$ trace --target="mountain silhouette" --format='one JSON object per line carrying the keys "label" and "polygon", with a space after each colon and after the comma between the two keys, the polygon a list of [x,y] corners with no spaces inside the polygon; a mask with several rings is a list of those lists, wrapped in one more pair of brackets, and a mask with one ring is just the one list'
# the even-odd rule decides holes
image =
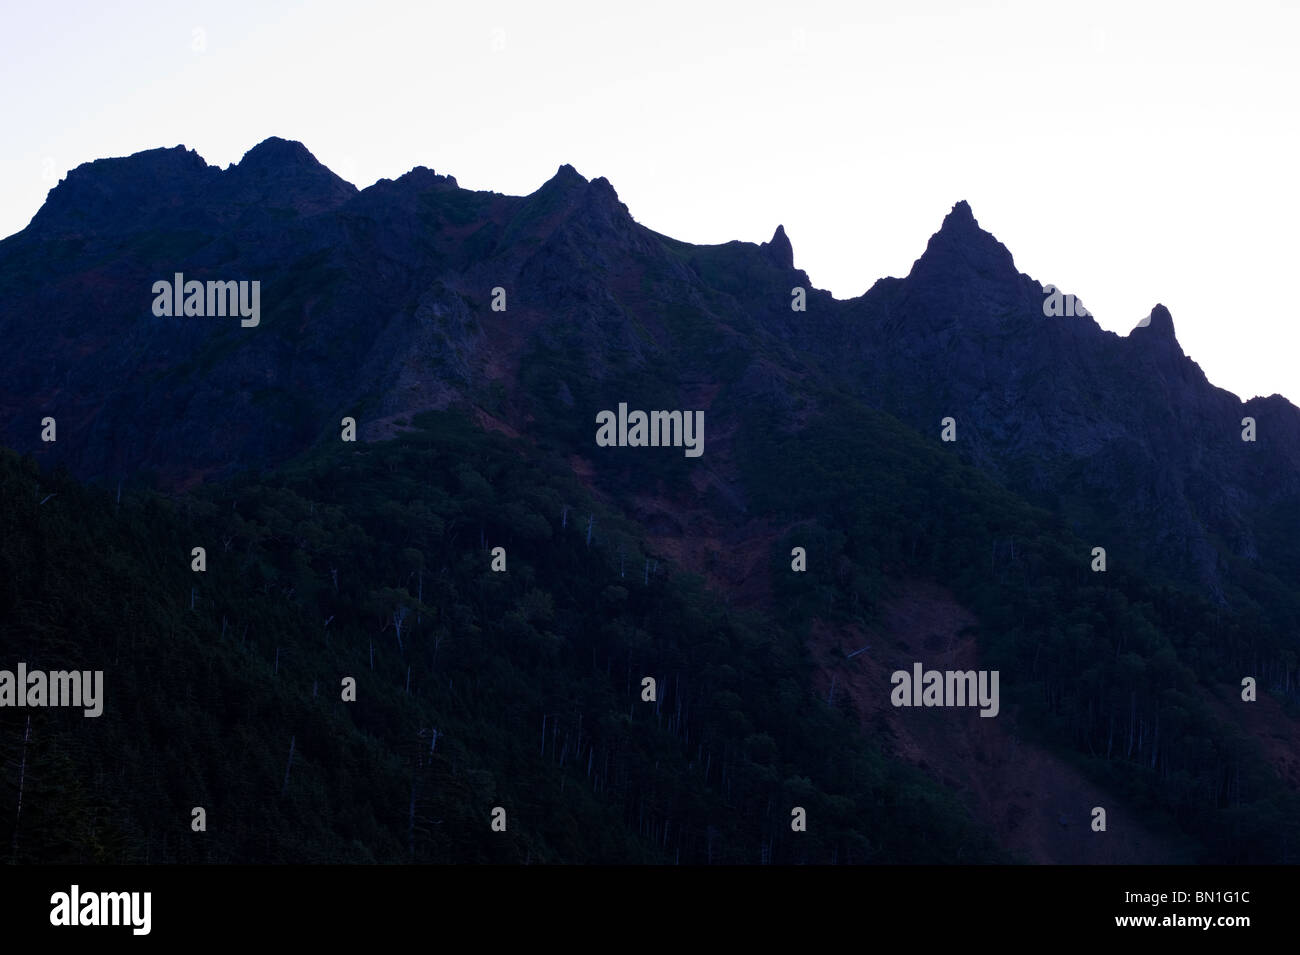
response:
{"label": "mountain silhouette", "polygon": [[[527,779],[540,792],[585,758],[591,800],[615,786],[600,833],[537,848],[549,859],[661,860],[677,829],[690,859],[804,858],[754,796],[720,845],[713,814],[736,798],[720,767],[769,801],[807,790],[842,828],[817,847],[836,859],[911,860],[909,836],[874,843],[854,813],[903,798],[909,764],[951,797],[925,797],[948,848],[967,845],[969,825],[1020,857],[1050,862],[1293,859],[1294,842],[1274,839],[1296,798],[1300,544],[1288,530],[1300,513],[1300,410],[1279,395],[1245,401],[1213,385],[1177,341],[1172,312],[1158,303],[1124,337],[1101,329],[1088,313],[1051,314],[1048,285],[1017,270],[1012,254],[958,201],[909,270],[844,301],[811,285],[781,224],[766,243],[687,244],[639,225],[610,182],[564,166],[527,197],[470,190],[424,166],[359,191],[319,163],[302,144],[271,137],[224,171],[181,146],[82,164],[57,185],[25,230],[0,242],[0,443],[35,460],[0,470],[12,497],[9,607],[29,643],[85,624],[40,617],[74,601],[79,583],[41,583],[46,552],[74,553],[81,540],[113,540],[126,485],[141,556],[204,530],[210,551],[239,556],[205,614],[187,570],[97,568],[93,587],[159,587],[123,600],[132,607],[163,607],[187,590],[193,616],[159,617],[154,629],[238,655],[226,632],[231,619],[264,620],[271,651],[315,660],[325,627],[374,671],[375,620],[385,643],[377,686],[392,726],[410,700],[383,680],[461,665],[446,689],[487,686],[436,717],[472,736],[509,703],[522,728],[566,708],[544,688],[560,684],[591,713]],[[919,661],[1003,668],[1007,700],[999,717],[954,727],[884,704],[891,672]],[[624,408],[702,413],[703,454],[596,439],[598,416]],[[619,734],[642,718],[621,699],[642,672],[673,673],[672,703],[654,716],[676,775]],[[259,283],[260,320],[177,310],[187,283]],[[484,795],[518,766],[512,735],[471,754]],[[1106,844],[1062,823],[1103,800],[1128,836]],[[509,582],[482,584],[482,556],[501,540],[512,556]],[[394,806],[405,797],[396,742],[375,756]],[[386,852],[419,855],[404,814],[385,824]],[[323,857],[356,840],[348,821],[322,822]],[[231,697],[262,698],[261,676],[235,675]],[[1270,695],[1254,709],[1235,701],[1248,675]],[[82,609],[111,631],[118,603],[102,600]],[[868,740],[892,761],[849,771]],[[437,792],[471,784],[438,762]],[[1247,744],[1271,721],[1276,746]],[[547,808],[571,831],[569,802]],[[853,789],[879,769],[881,792]],[[466,640],[449,664],[440,640]],[[791,569],[794,548],[806,550],[807,573]],[[170,717],[140,714],[142,733]],[[661,783],[681,802],[656,804]],[[351,419],[358,442],[339,441]]]}
{"label": "mountain silhouette", "polygon": [[[1036,502],[1090,525],[1099,537],[1135,535],[1148,554],[1223,599],[1223,576],[1232,561],[1258,558],[1261,516],[1300,502],[1300,413],[1280,397],[1243,402],[1211,384],[1178,344],[1170,311],[1158,304],[1126,339],[1102,330],[1088,317],[1045,318],[1043,285],[1016,271],[1011,254],[958,201],[904,279],[882,279],[861,297],[837,301],[794,268],[793,246],[780,225],[769,242],[690,246],[639,226],[605,178],[588,180],[567,164],[529,197],[469,191],[423,167],[358,191],[322,166],[302,144],[271,137],[223,172],[181,146],[83,164],[54,188],[28,228],[0,244],[0,280],[8,305],[0,327],[11,346],[0,358],[0,434],[7,445],[65,464],[78,476],[110,482],[144,469],[172,486],[279,462],[332,433],[343,415],[355,415],[366,438],[389,434],[396,419],[462,402],[480,408],[504,390],[503,423],[517,431],[576,383],[557,379],[538,392],[521,378],[521,363],[539,348],[575,353],[589,382],[615,389],[621,377],[663,368],[681,396],[713,391],[726,422],[725,398],[761,397],[783,414],[820,387],[844,388],[927,434],[949,415],[960,423],[958,452]],[[255,331],[217,320],[154,317],[150,283],[178,272],[191,279],[261,280],[265,319]],[[60,422],[64,440],[42,445],[39,421],[48,414]],[[1256,417],[1261,438],[1252,445],[1239,440],[1243,417]],[[490,311],[493,288],[507,290],[508,311]],[[806,290],[807,311],[791,311],[791,288]]]}

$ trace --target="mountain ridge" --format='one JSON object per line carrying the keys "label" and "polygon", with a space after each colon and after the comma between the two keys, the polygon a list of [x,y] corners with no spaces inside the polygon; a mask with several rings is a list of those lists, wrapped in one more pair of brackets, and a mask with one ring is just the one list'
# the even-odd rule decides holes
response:
{"label": "mountain ridge", "polygon": [[[21,236],[35,225],[46,230],[67,205],[85,201],[87,188],[115,184],[98,180],[98,172],[139,166],[138,171],[153,174],[170,172],[209,177],[211,181],[230,181],[231,174],[244,178],[273,176],[280,179],[286,171],[299,171],[313,177],[320,172],[350,188],[344,200],[392,185],[428,186],[432,181],[459,188],[454,176],[440,176],[426,166],[416,166],[395,180],[382,178],[362,190],[344,181],[326,167],[299,141],[270,136],[248,149],[240,160],[224,168],[208,164],[196,150],[184,146],[147,148],[125,157],[90,160],[75,167],[49,193],[28,227],[8,238]],[[915,273],[918,265],[930,269],[937,258],[943,267],[952,267],[951,257],[957,254],[962,264],[986,271],[1006,270],[999,278],[1009,278],[1015,267],[1010,251],[992,235],[980,227],[968,200],[956,201],[905,278]],[[605,176],[589,180],[567,162],[528,196],[503,198],[530,198],[552,189],[563,190],[580,186],[579,194],[600,196],[630,214]],[[793,248],[783,226],[778,225],[770,241],[759,243],[731,240],[762,249],[778,268],[793,268]],[[1161,330],[1177,340],[1169,310],[1157,303],[1152,312],[1162,314]],[[336,204],[327,203],[311,210],[312,214],[336,208]],[[283,199],[283,194],[269,191],[261,200]],[[834,301],[845,303],[856,302],[868,293]],[[1151,315],[1142,319],[1134,328],[1145,327]],[[889,282],[894,277],[882,276],[876,282]],[[212,178],[212,172],[224,179]]]}
{"label": "mountain ridge", "polygon": [[[0,440],[108,483],[144,469],[175,486],[285,459],[333,430],[328,422],[354,415],[362,436],[384,436],[403,416],[462,403],[481,408],[520,434],[545,417],[571,441],[585,441],[575,423],[611,401],[596,394],[612,385],[654,381],[666,400],[693,380],[732,400],[710,408],[724,437],[738,427],[742,396],[770,405],[773,421],[795,429],[823,388],[843,388],[926,434],[950,416],[958,422],[957,452],[1036,502],[1073,515],[1112,509],[1106,527],[1166,523],[1158,553],[1216,593],[1232,556],[1259,554],[1258,528],[1235,501],[1257,497],[1286,508],[1300,500],[1300,412],[1286,399],[1242,399],[1212,385],[1178,343],[1171,313],[1160,304],[1125,337],[1101,330],[1090,316],[1046,317],[1044,285],[1017,270],[1010,250],[980,226],[968,202],[957,201],[904,278],[881,278],[861,296],[838,301],[795,268],[792,244],[780,225],[768,242],[693,246],[641,227],[605,177],[588,179],[567,163],[528,197],[471,191],[423,166],[360,190],[331,173],[300,143],[271,136],[223,171],[181,146],[82,164],[53,190],[26,230],[0,242],[0,289],[10,303],[0,331],[23,345],[0,358]],[[148,313],[150,283],[178,272],[193,278],[262,279],[264,321],[254,334],[214,319],[158,320]],[[528,364],[567,351],[576,366],[542,385]],[[1257,455],[1231,443],[1251,410],[1262,416]],[[38,422],[48,413],[61,421],[60,443],[40,442]],[[725,499],[745,496],[719,477],[707,479]],[[496,287],[508,296],[505,314],[492,310]],[[795,288],[804,290],[804,311],[791,308]],[[1076,507],[1074,481],[1091,503]]]}

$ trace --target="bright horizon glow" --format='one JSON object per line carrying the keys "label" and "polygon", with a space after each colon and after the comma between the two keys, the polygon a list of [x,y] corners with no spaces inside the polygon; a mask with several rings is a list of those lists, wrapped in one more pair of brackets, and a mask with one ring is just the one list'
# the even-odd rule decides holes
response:
{"label": "bright horizon glow", "polygon": [[464,188],[530,194],[566,162],[588,178],[608,177],[638,223],[686,242],[766,241],[781,222],[794,245],[795,265],[839,298],[857,297],[881,277],[905,275],[956,200],[968,200],[980,225],[1010,249],[1019,270],[1079,297],[1101,327],[1125,336],[1157,301],[1170,308],[1182,347],[1215,384],[1245,397],[1280,393],[1300,401],[1296,322],[1286,283],[1300,260],[1300,192],[1294,186],[1300,158],[1300,9],[1283,3],[1248,0],[1229,9],[1207,3],[1099,2],[1088,7],[1027,2],[714,3],[670,1],[622,10],[603,2],[426,4],[273,3],[139,3],[124,11],[68,1],[7,8],[0,36],[4,145],[0,150],[0,236],[24,229],[56,181],[82,162],[182,144],[224,169],[269,135],[301,141],[321,162],[360,188],[424,165],[454,176]]}

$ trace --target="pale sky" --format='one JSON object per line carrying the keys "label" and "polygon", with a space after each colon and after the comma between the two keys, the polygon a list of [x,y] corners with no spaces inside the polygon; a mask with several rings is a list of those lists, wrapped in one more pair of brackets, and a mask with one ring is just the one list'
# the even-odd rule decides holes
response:
{"label": "pale sky", "polygon": [[968,199],[980,224],[1009,247],[1020,270],[1080,297],[1102,327],[1125,334],[1159,301],[1171,308],[1181,345],[1215,383],[1244,397],[1279,392],[1300,402],[1297,314],[1288,290],[1300,259],[1300,54],[1300,3],[927,1],[617,2],[306,3],[302,2],[7,3],[0,15],[0,236],[22,230],[58,179],[81,162],[182,143],[223,168],[271,134],[301,141],[325,164],[361,188],[424,164],[468,187],[527,195],[567,162],[588,178],[607,176],[638,222],[690,242],[765,241],[782,222],[794,246],[795,264],[839,298],[855,297],[884,275],[905,275],[955,200]]}

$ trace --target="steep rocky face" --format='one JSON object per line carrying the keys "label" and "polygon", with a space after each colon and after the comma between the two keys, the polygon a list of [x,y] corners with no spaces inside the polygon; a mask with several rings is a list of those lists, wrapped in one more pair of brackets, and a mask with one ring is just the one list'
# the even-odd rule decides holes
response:
{"label": "steep rocky face", "polygon": [[[1170,312],[1160,304],[1124,338],[1102,330],[1085,314],[1047,316],[1044,285],[1016,271],[1010,252],[977,225],[966,202],[958,202],[905,279],[883,279],[858,299],[825,305],[826,316],[780,321],[801,350],[817,356],[831,378],[841,379],[865,399],[937,439],[943,417],[957,421],[956,452],[1070,521],[1099,545],[1138,546],[1174,577],[1190,576],[1222,600],[1222,577],[1232,559],[1259,557],[1258,523],[1247,516],[1242,503],[1291,513],[1300,497],[1295,456],[1300,414],[1280,396],[1246,403],[1209,383],[1198,365],[1181,351]],[[1253,415],[1269,433],[1269,445],[1242,441],[1242,418]],[[1273,558],[1292,560],[1291,550]]]}
{"label": "steep rocky face", "polygon": [[[301,144],[271,138],[223,172],[180,146],[84,164],[55,188],[26,231],[0,243],[0,335],[0,442],[105,481],[145,471],[172,485],[283,460],[318,440],[334,438],[343,415],[356,417],[362,438],[383,436],[412,412],[466,401],[523,434],[587,456],[595,412],[632,398],[647,407],[708,409],[710,452],[689,483],[659,485],[674,503],[734,529],[746,521],[746,492],[730,454],[738,431],[757,416],[776,429],[797,430],[831,391],[848,391],[938,440],[941,418],[957,420],[957,452],[1066,518],[1102,546],[1135,547],[1223,597],[1223,578],[1235,561],[1293,561],[1294,549],[1273,531],[1282,516],[1300,512],[1300,413],[1278,395],[1245,403],[1212,385],[1177,343],[1172,315],[1161,305],[1125,338],[1103,331],[1086,315],[1047,317],[1042,284],[1016,270],[1011,254],[958,202],[906,277],[882,279],[860,298],[840,302],[809,284],[780,225],[769,242],[692,247],[638,226],[607,180],[588,180],[568,165],[527,198],[469,191],[424,167],[359,192],[318,163]],[[157,317],[151,310],[153,282],[184,279],[261,282],[261,322],[251,329],[228,317]],[[657,480],[620,464],[594,475],[605,482]],[[56,417],[60,440],[42,444],[40,420]],[[1258,421],[1258,441],[1241,441],[1242,417]],[[804,290],[806,311],[791,309],[795,288]]]}

